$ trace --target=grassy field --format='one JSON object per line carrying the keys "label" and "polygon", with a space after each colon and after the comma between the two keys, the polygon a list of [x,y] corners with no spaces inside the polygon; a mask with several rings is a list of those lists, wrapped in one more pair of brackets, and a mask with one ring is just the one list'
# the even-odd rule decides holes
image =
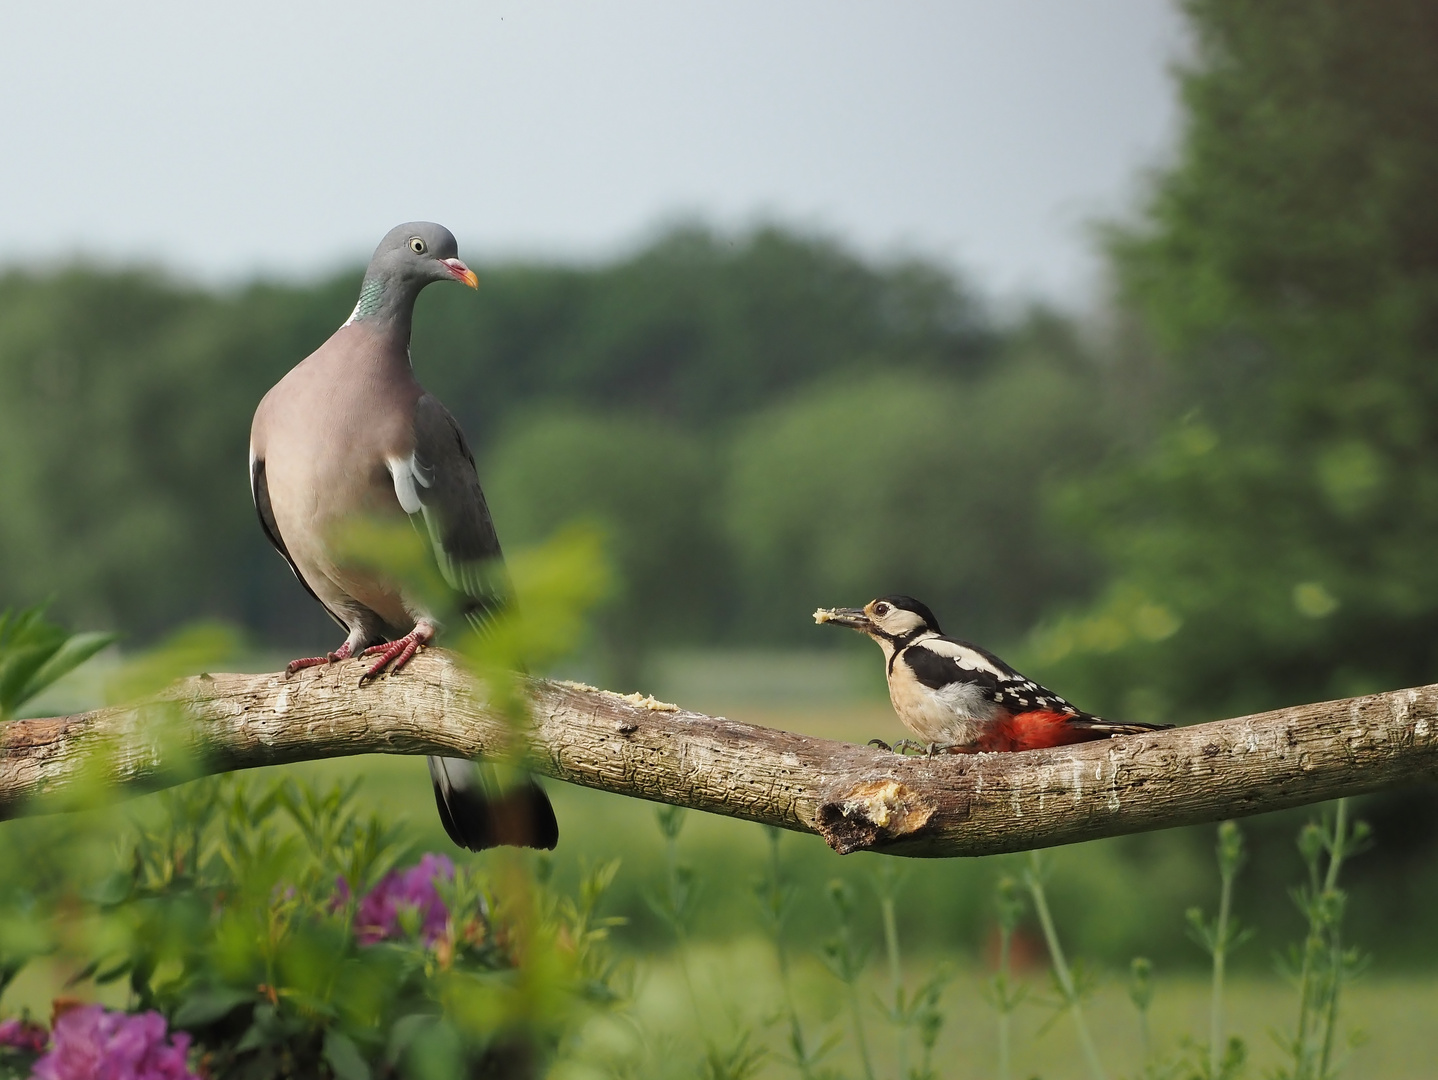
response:
{"label": "grassy field", "polygon": [[[1430,1080],[1438,1071],[1438,981],[1371,976],[1356,983],[1344,1001],[1342,1030],[1363,1039],[1349,1054],[1342,1075],[1359,1080]],[[777,976],[767,941],[749,939],[696,950],[688,961],[707,1034],[722,1044],[745,1026],[764,1032],[772,1054],[761,1076],[781,1077],[795,1074],[783,1060],[782,1032],[770,1020],[778,1008]],[[988,975],[965,958],[933,957],[923,964],[955,962],[955,977],[941,1001],[946,1020],[933,1060],[944,1080],[988,1080],[997,1076],[996,1016],[980,990]],[[1227,995],[1228,1032],[1246,1040],[1250,1057],[1249,1077],[1266,1076],[1282,1059],[1270,1033],[1291,1028],[1296,1010],[1293,988],[1276,978],[1246,977],[1235,981]],[[1042,1034],[1054,1011],[1033,999],[1014,1014],[1013,1075],[1016,1080],[1085,1080],[1088,1076],[1070,1018],[1062,1015]],[[676,959],[653,958],[641,966],[636,1012],[650,1039],[697,1046],[695,1013]],[[1143,1053],[1137,1014],[1118,980],[1102,985],[1083,1008],[1109,1077],[1137,1076]],[[1198,976],[1161,977],[1151,1010],[1152,1044],[1161,1057],[1174,1052],[1185,1036],[1207,1041],[1210,984]],[[853,1029],[838,981],[816,962],[802,964],[795,978],[815,1031]],[[868,1007],[863,1018],[878,1075],[895,1076],[894,1038],[878,1008]],[[863,1075],[850,1034],[830,1062],[852,1076]],[[1049,998],[1045,972],[1034,970],[1025,977],[1034,998]],[[870,986],[887,986],[886,976],[874,970]],[[613,1032],[594,1032],[593,1038],[616,1038]]]}

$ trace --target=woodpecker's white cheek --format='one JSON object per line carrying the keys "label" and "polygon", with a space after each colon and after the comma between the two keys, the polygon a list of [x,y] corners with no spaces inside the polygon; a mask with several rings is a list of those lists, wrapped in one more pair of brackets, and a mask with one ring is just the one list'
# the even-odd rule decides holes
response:
{"label": "woodpecker's white cheek", "polygon": [[884,631],[897,637],[903,637],[923,627],[923,621],[917,614],[901,609],[895,609],[888,614],[877,620]]}

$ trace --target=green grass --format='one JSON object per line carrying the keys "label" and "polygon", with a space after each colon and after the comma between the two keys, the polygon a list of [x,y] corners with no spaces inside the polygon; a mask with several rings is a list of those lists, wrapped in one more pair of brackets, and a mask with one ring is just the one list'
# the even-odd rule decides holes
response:
{"label": "green grass", "polygon": [[[1366,1041],[1351,1052],[1343,1075],[1360,1080],[1432,1080],[1438,1058],[1438,981],[1374,976],[1357,982],[1344,1002],[1345,1029],[1365,1032]],[[756,937],[696,949],[689,963],[710,1035],[722,1040],[746,1024],[765,1031],[765,1041],[777,1055],[782,1052],[779,1029],[768,1022],[778,1008],[777,975],[768,943]],[[995,1015],[979,991],[987,972],[963,965],[942,1000],[945,1022],[934,1061],[944,1080],[989,1080],[996,1075]],[[1261,1077],[1280,1060],[1268,1031],[1292,1025],[1296,1004],[1292,988],[1277,978],[1247,977],[1234,982],[1227,996],[1231,1032],[1244,1038],[1250,1049],[1250,1077]],[[1087,1074],[1071,1027],[1064,1018],[1040,1035],[1052,1013],[1037,1003],[1027,1003],[1015,1015],[1013,1076],[1022,1080],[1036,1076],[1051,1080],[1082,1077]],[[635,1012],[650,1037],[678,1036],[683,1043],[697,1044],[693,1013],[673,956],[650,957],[642,966]],[[1086,1006],[1086,1015],[1108,1074],[1112,1078],[1135,1075],[1141,1066],[1138,1019],[1118,979],[1101,986]],[[1160,974],[1151,1016],[1155,1047],[1171,1051],[1185,1035],[1200,1037],[1207,1031],[1210,986],[1204,977]],[[816,961],[805,961],[794,973],[809,1022],[843,1025],[845,1016],[840,983]],[[869,1008],[866,1025],[878,1075],[893,1075],[894,1043],[877,1008]],[[851,1042],[845,1043],[831,1061],[852,1075],[860,1073]],[[776,1055],[760,1074],[777,1078],[794,1074]],[[1046,973],[1037,970],[1024,973],[1035,994],[1046,995]],[[886,983],[877,965],[868,982],[876,988]],[[610,1031],[592,1031],[590,1039],[614,1038]],[[925,962],[959,961],[957,957],[934,957]]]}

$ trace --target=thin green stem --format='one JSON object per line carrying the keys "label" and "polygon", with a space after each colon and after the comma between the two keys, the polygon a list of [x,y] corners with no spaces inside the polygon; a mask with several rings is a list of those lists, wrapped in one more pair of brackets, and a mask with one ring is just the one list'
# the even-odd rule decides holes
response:
{"label": "thin green stem", "polygon": [[794,1052],[796,1065],[803,1080],[813,1080],[814,1076],[809,1049],[806,1044],[793,990],[788,953],[784,943],[782,910],[783,906],[783,882],[781,874],[780,844],[781,834],[779,829],[770,827],[768,834],[770,851],[768,887],[770,891],[768,902],[772,919],[773,940],[782,996],[790,1030],[790,1043]]}
{"label": "thin green stem", "polygon": [[856,982],[850,982],[848,986],[850,1003],[854,1021],[855,1037],[859,1050],[866,1080],[875,1080],[875,1075],[862,1019],[861,1004]]}
{"label": "thin green stem", "polygon": [[1337,799],[1333,837],[1333,843],[1330,853],[1330,860],[1324,884],[1324,892],[1331,893],[1336,889],[1340,868],[1346,856],[1348,798]]}
{"label": "thin green stem", "polygon": [[1010,1002],[1009,996],[1012,930],[1007,926],[1001,924],[999,946],[999,971],[995,989],[998,1008],[998,1064],[999,1080],[1010,1080],[1011,1072]]}
{"label": "thin green stem", "polygon": [[1220,1074],[1224,1050],[1224,1026],[1223,997],[1232,895],[1235,873],[1226,869],[1221,878],[1221,891],[1219,909],[1214,936],[1210,1029],[1209,1076],[1216,1079]]}
{"label": "thin green stem", "polygon": [[[890,889],[881,895],[880,902],[891,981],[895,1013],[901,1009],[903,990],[901,960],[895,913],[894,890]],[[899,1024],[897,1032],[897,1057],[898,1075],[902,1078],[907,1076],[907,1025]]]}
{"label": "thin green stem", "polygon": [[[1336,910],[1331,914],[1330,936],[1330,993],[1323,1019],[1324,1031],[1318,1074],[1319,1080],[1326,1080],[1331,1066],[1344,964],[1341,934],[1341,913]],[[1337,801],[1333,839],[1328,870],[1325,880],[1325,899],[1336,906],[1339,902],[1336,898],[1339,872],[1348,852],[1348,829],[1347,820],[1348,800],[1344,798]]]}
{"label": "thin green stem", "polygon": [[1041,879],[1041,864],[1036,850],[1029,853],[1029,870],[1025,876],[1055,969],[1055,973],[1067,1005],[1073,1017],[1078,1036],[1091,1076],[1096,1080],[1107,1080],[1103,1069],[1090,1033],[1084,1018],[1072,974],[1065,959],[1047,903]]}
{"label": "thin green stem", "polygon": [[671,923],[675,935],[678,952],[678,964],[696,1022],[696,1030],[704,1037],[705,1031],[703,1014],[698,1000],[696,988],[689,965],[690,952],[680,896],[683,886],[680,879],[677,852],[677,833],[668,833],[666,837],[666,865]]}

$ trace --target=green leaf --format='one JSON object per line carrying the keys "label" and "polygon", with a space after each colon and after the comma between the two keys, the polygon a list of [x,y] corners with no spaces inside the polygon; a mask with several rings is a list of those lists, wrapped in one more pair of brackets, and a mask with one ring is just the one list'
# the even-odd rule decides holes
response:
{"label": "green leaf", "polygon": [[119,634],[102,632],[89,632],[71,635],[31,676],[23,688],[22,701],[34,697],[65,675],[74,670],[118,639]]}
{"label": "green leaf", "polygon": [[106,969],[95,974],[94,981],[98,984],[104,985],[116,981],[130,972],[134,962],[130,959],[125,959]]}
{"label": "green leaf", "polygon": [[189,995],[172,1016],[172,1022],[176,1027],[187,1028],[204,1026],[222,1018],[242,1004],[253,1002],[256,998],[254,992],[228,987],[215,987],[201,990]]}
{"label": "green leaf", "polygon": [[428,1028],[434,1025],[438,1018],[431,1014],[412,1014],[400,1018],[392,1024],[386,1055],[387,1061],[393,1065],[399,1061],[416,1038]]}
{"label": "green leaf", "polygon": [[323,1050],[323,1057],[333,1070],[338,1080],[370,1080],[371,1075],[370,1068],[352,1039],[336,1029],[330,1029],[325,1036]]}
{"label": "green leaf", "polygon": [[103,878],[92,887],[81,891],[82,896],[102,907],[112,907],[130,898],[133,882],[133,874],[127,870],[115,870]]}

